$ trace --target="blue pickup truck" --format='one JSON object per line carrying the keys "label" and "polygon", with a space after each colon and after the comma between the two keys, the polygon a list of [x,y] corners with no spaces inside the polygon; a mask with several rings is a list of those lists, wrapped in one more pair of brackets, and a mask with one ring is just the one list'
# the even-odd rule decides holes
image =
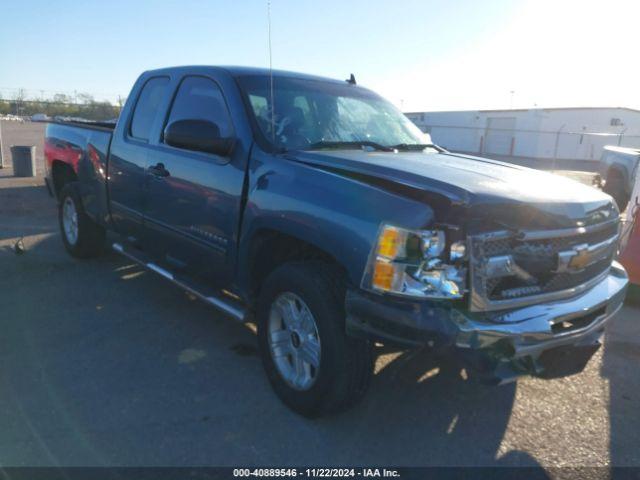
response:
{"label": "blue pickup truck", "polygon": [[361,399],[371,380],[377,343],[453,354],[474,378],[499,385],[525,374],[552,378],[580,372],[599,346],[605,325],[622,305],[628,281],[624,269],[615,261],[620,212],[607,194],[564,178],[496,161],[450,153],[435,145],[390,103],[351,80],[341,81],[294,73],[251,68],[202,66],[169,68],[145,72],[139,77],[115,126],[110,124],[50,123],[46,131],[47,185],[59,203],[59,222],[64,246],[72,256],[82,258],[101,254],[106,245],[204,300],[237,321],[256,323],[263,366],[276,394],[292,409],[309,418],[345,409]]}

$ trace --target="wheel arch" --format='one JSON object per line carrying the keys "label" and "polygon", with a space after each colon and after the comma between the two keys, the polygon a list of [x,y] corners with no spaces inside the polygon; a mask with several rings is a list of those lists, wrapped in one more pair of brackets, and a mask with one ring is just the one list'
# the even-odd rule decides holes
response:
{"label": "wheel arch", "polygon": [[287,262],[311,260],[322,261],[335,267],[348,279],[347,267],[338,258],[335,254],[315,243],[294,234],[288,233],[274,228],[264,227],[255,231],[248,243],[244,262],[243,271],[247,272],[244,285],[250,299],[255,299],[265,278],[279,266]]}
{"label": "wheel arch", "polygon": [[52,185],[55,196],[59,201],[60,197],[60,194],[65,185],[72,182],[78,181],[78,176],[74,169],[68,163],[61,160],[53,160],[51,164],[51,176],[53,185]]}
{"label": "wheel arch", "polygon": [[619,176],[622,181],[626,192],[627,190],[628,179],[629,175],[625,166],[617,164],[613,164],[608,168],[606,180],[608,181],[610,177],[615,176]]}

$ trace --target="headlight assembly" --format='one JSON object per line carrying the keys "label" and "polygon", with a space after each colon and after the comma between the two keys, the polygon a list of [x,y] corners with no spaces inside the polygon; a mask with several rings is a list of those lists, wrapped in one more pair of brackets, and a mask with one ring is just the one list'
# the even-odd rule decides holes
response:
{"label": "headlight assembly", "polygon": [[384,224],[380,230],[375,248],[371,255],[363,280],[363,287],[374,291],[424,299],[455,299],[463,297],[465,290],[466,268],[465,257],[466,251],[464,242],[457,242],[447,246],[445,232],[441,230],[410,230]]}

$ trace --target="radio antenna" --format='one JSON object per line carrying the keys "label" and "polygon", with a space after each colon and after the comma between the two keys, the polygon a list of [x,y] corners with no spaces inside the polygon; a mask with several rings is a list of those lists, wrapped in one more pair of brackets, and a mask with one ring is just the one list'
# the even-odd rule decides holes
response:
{"label": "radio antenna", "polygon": [[273,75],[272,60],[272,54],[271,31],[271,1],[267,0],[268,28],[268,39],[269,61],[270,92],[271,102],[271,126],[272,140],[275,145],[275,114],[274,91]]}

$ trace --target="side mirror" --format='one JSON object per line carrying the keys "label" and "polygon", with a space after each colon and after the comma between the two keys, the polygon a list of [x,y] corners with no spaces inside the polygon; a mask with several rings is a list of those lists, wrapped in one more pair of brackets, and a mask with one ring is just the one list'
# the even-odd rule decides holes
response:
{"label": "side mirror", "polygon": [[235,139],[231,137],[221,137],[219,128],[215,123],[205,120],[189,119],[173,121],[165,128],[164,135],[164,140],[167,144],[178,148],[215,154],[221,156],[229,156],[233,149],[235,143]]}

